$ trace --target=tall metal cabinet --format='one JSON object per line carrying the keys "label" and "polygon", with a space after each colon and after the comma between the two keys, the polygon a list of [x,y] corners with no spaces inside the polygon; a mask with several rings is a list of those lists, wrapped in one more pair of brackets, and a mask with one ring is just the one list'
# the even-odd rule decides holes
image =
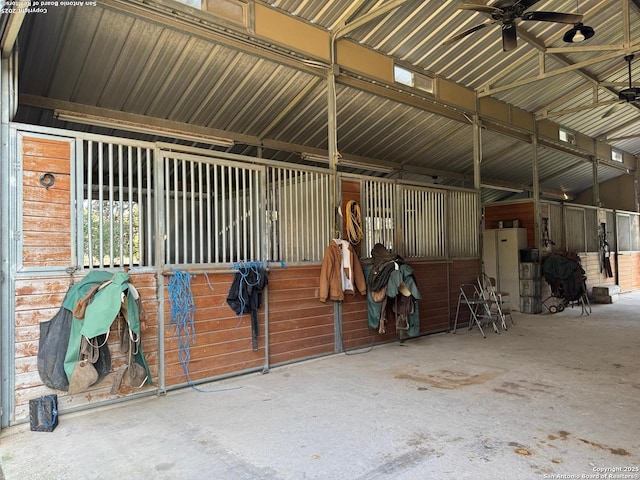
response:
{"label": "tall metal cabinet", "polygon": [[505,228],[501,229],[489,229],[483,231],[483,254],[484,270],[487,275],[496,279],[497,289],[503,292],[508,292],[511,299],[511,308],[515,310],[520,307],[520,293],[519,289],[520,283],[519,272],[520,250],[527,248],[527,233],[525,228]]}

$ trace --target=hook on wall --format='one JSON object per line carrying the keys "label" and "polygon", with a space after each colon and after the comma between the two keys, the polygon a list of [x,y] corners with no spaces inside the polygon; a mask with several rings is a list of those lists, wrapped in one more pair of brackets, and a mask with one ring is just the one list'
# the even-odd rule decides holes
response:
{"label": "hook on wall", "polygon": [[40,184],[48,190],[51,186],[53,186],[55,182],[55,178],[53,174],[51,173],[45,173],[40,176],[39,180]]}

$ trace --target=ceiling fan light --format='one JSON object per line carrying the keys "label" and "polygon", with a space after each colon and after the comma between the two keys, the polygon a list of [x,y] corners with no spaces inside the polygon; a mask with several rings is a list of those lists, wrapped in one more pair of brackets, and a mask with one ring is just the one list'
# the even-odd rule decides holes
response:
{"label": "ceiling fan light", "polygon": [[594,36],[595,32],[592,27],[583,25],[582,23],[578,23],[565,33],[563,37],[564,42],[571,43],[576,43],[581,42],[590,38]]}

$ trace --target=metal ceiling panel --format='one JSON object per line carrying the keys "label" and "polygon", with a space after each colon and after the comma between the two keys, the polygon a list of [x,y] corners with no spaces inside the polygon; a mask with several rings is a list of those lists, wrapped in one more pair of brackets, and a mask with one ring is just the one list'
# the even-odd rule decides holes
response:
{"label": "metal ceiling panel", "polygon": [[[327,149],[327,88],[323,71],[315,74],[304,68],[297,69],[220,43],[109,8],[98,7],[86,8],[55,8],[46,15],[27,16],[20,34],[20,92],[217,129],[317,149]],[[448,46],[441,45],[450,36],[488,20],[486,15],[458,9],[460,0],[435,2],[410,0],[348,33],[347,38],[394,58],[400,63],[482,92],[487,88],[508,87],[491,95],[526,111],[555,113],[593,104],[593,86],[599,82],[626,82],[627,74],[620,50],[580,50],[544,54],[544,66],[540,52],[547,47],[567,47],[561,38],[568,25],[545,22],[519,22],[518,48],[503,53],[499,25],[488,26]],[[439,181],[460,186],[460,176],[473,177],[472,124],[454,121],[405,103],[389,100],[354,88],[337,85],[338,148],[343,155],[391,163],[415,171],[448,171],[451,177],[439,176]],[[603,120],[606,105],[550,118],[566,128],[595,138],[607,135],[616,147],[640,155],[640,109],[626,105],[612,117]],[[484,129],[482,177],[509,185],[531,185],[532,144]],[[389,0],[270,0],[269,6],[332,31],[388,5]],[[538,152],[539,176],[548,190],[577,192],[592,187],[592,166],[564,152],[541,147]],[[594,27],[597,35],[583,45],[623,45],[623,3],[619,0],[584,0],[578,4],[581,12],[588,12],[584,22]],[[604,55],[603,51],[612,57],[576,70],[516,87],[518,81]],[[22,106],[19,120],[54,126],[64,126],[47,111]],[[536,3],[532,10],[576,12],[574,0],[544,0]],[[629,4],[631,43],[635,45],[640,37],[640,15],[636,6]],[[287,161],[300,161],[300,154],[263,149],[263,155]],[[599,100],[613,99],[622,86],[599,85]],[[255,146],[236,145],[232,150],[237,153],[256,152]],[[640,81],[640,46],[632,75]],[[608,167],[600,180],[625,172]],[[490,195],[498,199],[515,194],[506,190]]]}

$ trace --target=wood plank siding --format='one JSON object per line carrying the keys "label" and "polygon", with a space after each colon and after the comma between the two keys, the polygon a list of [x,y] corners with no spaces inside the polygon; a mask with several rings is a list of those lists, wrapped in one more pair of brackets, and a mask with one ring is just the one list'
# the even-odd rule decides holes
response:
{"label": "wood plank siding", "polygon": [[[112,360],[111,372],[102,381],[81,394],[70,396],[65,392],[48,388],[41,381],[37,367],[37,357],[39,342],[39,324],[52,318],[60,308],[70,284],[70,276],[34,277],[16,280],[15,306],[15,416],[17,420],[28,417],[28,401],[48,393],[57,393],[60,410],[98,403],[104,400],[127,396],[139,392],[123,385],[115,396],[110,394],[116,370],[123,366],[127,357],[119,351],[120,339],[117,322],[113,323],[109,336],[109,344]],[[152,374],[154,385],[157,385],[158,365],[158,315],[155,274],[131,274],[131,282],[140,293],[142,301],[141,332],[142,346]],[[146,387],[141,390],[149,390],[155,387]]]}
{"label": "wood plank siding", "polygon": [[484,208],[484,229],[498,229],[500,221],[519,220],[521,228],[527,228],[527,242],[528,248],[534,248],[535,244],[535,213],[533,201],[519,202],[511,203],[486,205]]}
{"label": "wood plank siding", "polygon": [[[71,146],[69,142],[44,138],[23,137],[22,146],[22,165],[23,173],[22,196],[22,215],[23,267],[67,267],[72,264],[71,233]],[[40,183],[41,175],[50,174],[55,181],[48,189]]]}

